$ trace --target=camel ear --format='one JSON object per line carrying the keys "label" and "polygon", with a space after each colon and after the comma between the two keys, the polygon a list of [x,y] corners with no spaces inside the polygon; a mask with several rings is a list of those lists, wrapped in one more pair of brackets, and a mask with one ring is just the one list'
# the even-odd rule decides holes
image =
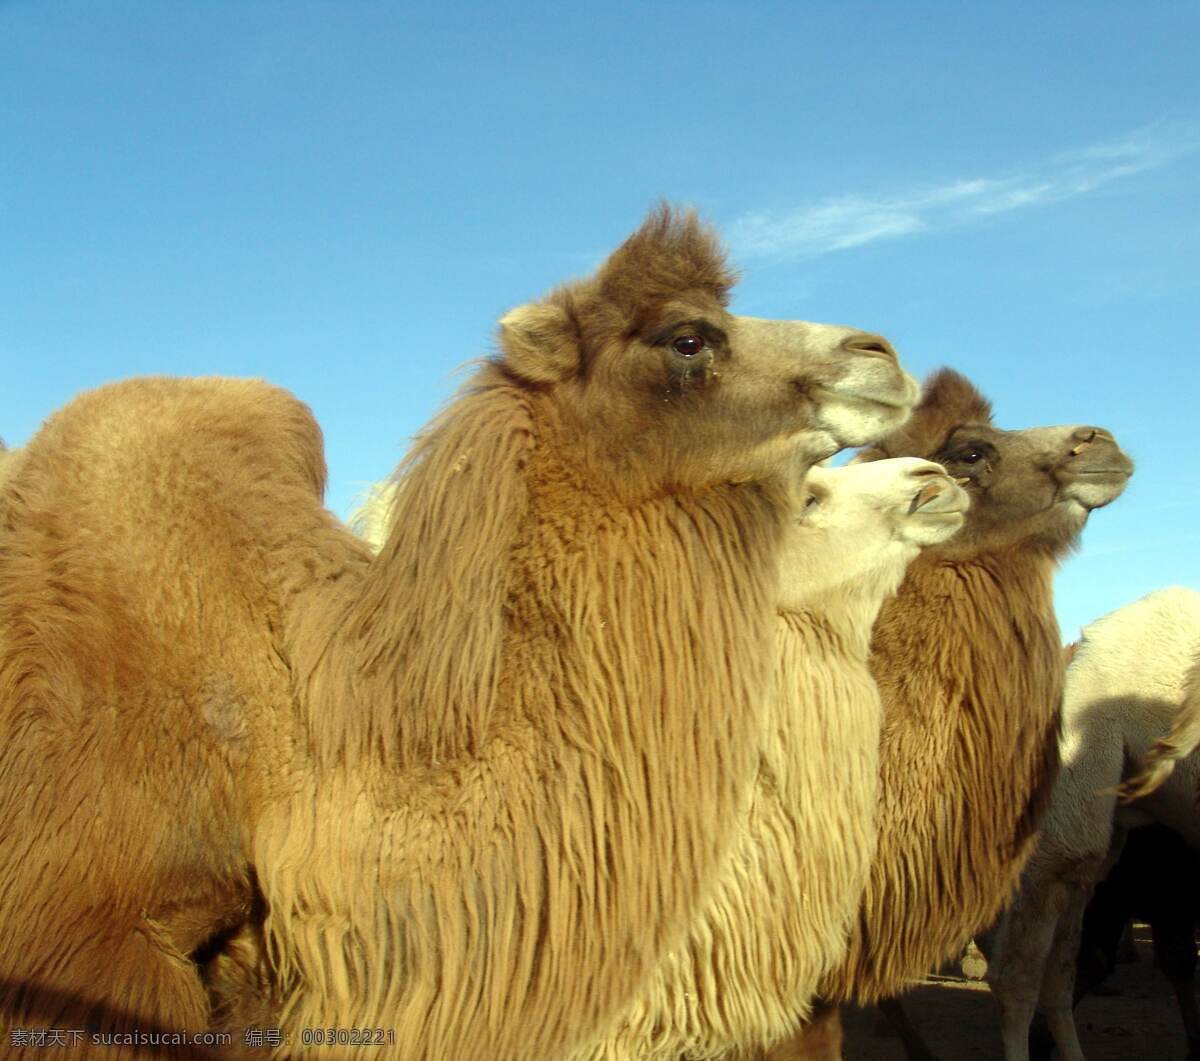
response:
{"label": "camel ear", "polygon": [[568,379],[576,373],[579,363],[576,328],[567,308],[552,302],[543,302],[519,306],[508,313],[499,321],[500,333],[499,339],[505,365],[514,373],[531,383],[548,384]]}

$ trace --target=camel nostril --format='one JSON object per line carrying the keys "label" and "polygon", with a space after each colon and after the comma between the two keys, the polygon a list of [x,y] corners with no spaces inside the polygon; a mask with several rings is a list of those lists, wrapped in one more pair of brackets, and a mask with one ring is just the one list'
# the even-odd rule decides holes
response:
{"label": "camel nostril", "polygon": [[884,357],[897,362],[897,355],[891,344],[880,335],[869,333],[856,333],[843,341],[843,348],[850,352],[872,354]]}
{"label": "camel nostril", "polygon": [[1102,429],[1086,426],[1075,429],[1071,435],[1071,440],[1075,443],[1069,452],[1071,456],[1077,456],[1089,448],[1092,443],[1098,441],[1112,441],[1112,437]]}
{"label": "camel nostril", "polygon": [[910,513],[917,511],[922,507],[941,495],[943,491],[943,485],[939,483],[930,483],[923,487],[914,498],[910,507]]}

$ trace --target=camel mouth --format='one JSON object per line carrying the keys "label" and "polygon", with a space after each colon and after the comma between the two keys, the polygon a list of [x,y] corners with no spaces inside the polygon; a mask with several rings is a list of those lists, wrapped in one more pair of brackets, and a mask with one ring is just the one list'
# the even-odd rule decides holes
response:
{"label": "camel mouth", "polygon": [[964,517],[970,506],[970,497],[962,487],[946,479],[925,485],[911,500],[907,511],[908,515],[916,515],[932,517]]}
{"label": "camel mouth", "polygon": [[836,387],[828,387],[827,392],[832,399],[845,403],[866,406],[878,406],[886,409],[897,410],[907,413],[913,406],[907,395],[899,394],[892,390],[856,389],[840,389]]}
{"label": "camel mouth", "polygon": [[886,434],[908,418],[912,408],[903,387],[892,381],[872,380],[865,382],[857,381],[849,385],[828,384],[810,387],[805,393],[817,404],[816,423],[839,448],[864,445]]}
{"label": "camel mouth", "polygon": [[881,360],[877,355],[869,355],[872,361],[867,365],[854,368],[840,379],[827,381],[817,386],[825,397],[833,401],[865,407],[877,407],[890,411],[898,411],[907,416],[920,399],[920,388],[917,381],[892,360]]}
{"label": "camel mouth", "polygon": [[1089,512],[1106,506],[1122,495],[1131,475],[1124,471],[1116,473],[1084,472],[1076,474],[1064,484],[1058,500],[1064,503],[1072,503],[1080,506]]}

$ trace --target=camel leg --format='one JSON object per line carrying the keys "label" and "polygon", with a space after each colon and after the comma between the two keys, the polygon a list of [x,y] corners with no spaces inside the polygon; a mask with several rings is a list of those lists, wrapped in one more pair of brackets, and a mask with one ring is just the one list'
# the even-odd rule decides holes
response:
{"label": "camel leg", "polygon": [[1074,1017],[1076,963],[1079,947],[1083,916],[1089,896],[1087,889],[1074,888],[1058,923],[1050,953],[1046,962],[1040,995],[1040,1004],[1062,1061],[1084,1061],[1084,1055],[1079,1042]]}
{"label": "camel leg", "polygon": [[[1029,1032],[1040,992],[1043,971],[1055,940],[1060,913],[1069,902],[1069,885],[1060,880],[1042,881],[1039,888],[1024,888],[1005,916],[1002,930],[988,952],[989,964],[986,978],[999,1009],[1005,1061],[1029,1061]],[[1026,901],[1025,891],[1038,896],[1038,901]]]}
{"label": "camel leg", "polygon": [[766,1052],[766,1061],[842,1061],[843,1031],[838,1007],[819,1001],[813,1008],[811,1016],[800,1033]]}
{"label": "camel leg", "polygon": [[1197,959],[1193,924],[1187,917],[1161,916],[1151,922],[1156,960],[1169,980],[1176,997],[1187,1041],[1189,1061],[1200,1059],[1200,1010],[1197,1006],[1195,976]]}
{"label": "camel leg", "polygon": [[899,1036],[909,1061],[936,1061],[936,1057],[931,1051],[917,1027],[912,1023],[904,1006],[898,997],[879,1000],[878,1007],[889,1023]]}

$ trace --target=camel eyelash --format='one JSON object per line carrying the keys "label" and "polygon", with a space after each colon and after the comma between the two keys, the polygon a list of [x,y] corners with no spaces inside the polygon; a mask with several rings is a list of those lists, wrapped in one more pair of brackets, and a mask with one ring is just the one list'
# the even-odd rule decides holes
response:
{"label": "camel eyelash", "polygon": [[727,335],[723,330],[704,320],[683,320],[674,322],[656,331],[647,339],[651,345],[666,345],[674,339],[688,332],[692,332],[701,336],[711,345],[723,344],[727,343]]}

